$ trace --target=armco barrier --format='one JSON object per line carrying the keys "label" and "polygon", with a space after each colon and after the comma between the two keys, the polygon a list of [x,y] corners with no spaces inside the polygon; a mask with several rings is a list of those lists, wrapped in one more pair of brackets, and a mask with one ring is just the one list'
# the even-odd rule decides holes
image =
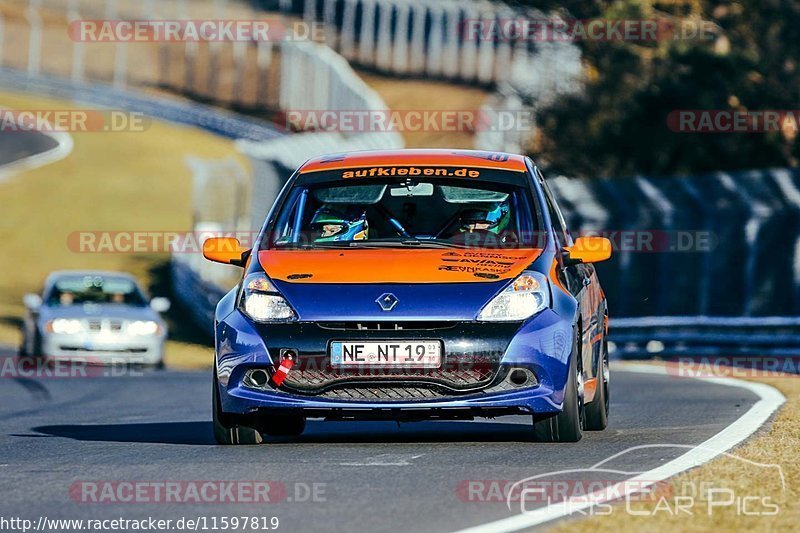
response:
{"label": "armco barrier", "polygon": [[183,99],[156,96],[118,88],[102,82],[76,83],[59,77],[41,74],[33,77],[12,69],[0,68],[0,86],[11,90],[48,95],[53,97],[87,103],[93,106],[141,112],[161,120],[197,127],[228,138],[261,141],[275,138],[282,135],[281,131],[264,121],[247,117],[202,104]]}

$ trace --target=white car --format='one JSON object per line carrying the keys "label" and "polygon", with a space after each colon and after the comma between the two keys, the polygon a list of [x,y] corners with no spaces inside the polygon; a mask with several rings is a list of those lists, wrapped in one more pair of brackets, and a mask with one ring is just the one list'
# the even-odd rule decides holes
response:
{"label": "white car", "polygon": [[168,310],[171,304],[165,297],[149,300],[133,276],[124,273],[95,271],[59,271],[51,274],[47,279],[41,294],[26,294],[23,299],[26,309],[20,356],[41,357],[51,360],[77,360],[100,364],[113,363],[134,363],[158,366],[163,365],[164,342],[167,336],[166,324],[159,314]]}

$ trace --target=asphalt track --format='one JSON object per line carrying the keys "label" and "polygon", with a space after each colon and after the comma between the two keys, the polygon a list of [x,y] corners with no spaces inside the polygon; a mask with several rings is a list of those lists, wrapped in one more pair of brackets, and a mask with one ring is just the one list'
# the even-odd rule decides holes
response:
{"label": "asphalt track", "polygon": [[[649,444],[698,444],[711,437],[746,411],[758,399],[752,392],[736,388],[665,376],[615,372],[612,378],[612,418],[606,432],[588,434],[577,444],[544,444],[532,442],[525,417],[469,422],[429,422],[398,425],[390,422],[309,422],[306,433],[297,440],[275,440],[259,446],[221,447],[214,444],[210,426],[210,373],[146,370],[119,377],[35,378],[5,378],[0,383],[0,516],[30,518],[159,518],[247,516],[279,517],[281,531],[452,531],[512,515],[504,503],[473,501],[457,489],[470,480],[516,480],[556,470],[588,467],[633,446]],[[286,490],[290,501],[278,496],[273,503],[87,503],[75,488],[75,482],[203,481],[207,480],[273,481]],[[681,448],[652,448],[629,453],[613,461],[613,467],[627,471],[647,471],[687,451]],[[308,501],[308,492],[316,485],[316,501]]]}
{"label": "asphalt track", "polygon": [[59,144],[56,140],[50,136],[36,131],[27,131],[23,132],[11,131],[4,131],[0,130],[0,166],[54,149]]}

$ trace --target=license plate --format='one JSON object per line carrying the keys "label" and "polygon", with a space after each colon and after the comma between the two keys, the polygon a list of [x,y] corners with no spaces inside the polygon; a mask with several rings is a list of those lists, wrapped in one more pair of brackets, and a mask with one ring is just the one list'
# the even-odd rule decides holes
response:
{"label": "license plate", "polygon": [[388,341],[375,341],[359,342],[337,341],[331,342],[330,355],[332,365],[341,367],[356,366],[414,368],[437,368],[441,366],[442,350],[440,341],[427,340],[412,342]]}

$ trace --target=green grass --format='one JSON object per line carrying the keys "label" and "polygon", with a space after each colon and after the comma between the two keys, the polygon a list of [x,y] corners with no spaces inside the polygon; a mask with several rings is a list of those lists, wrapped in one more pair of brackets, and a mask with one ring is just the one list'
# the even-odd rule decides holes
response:
{"label": "green grass", "polygon": [[[200,130],[153,121],[145,132],[99,133],[73,133],[74,151],[68,158],[40,168],[22,172],[0,184],[0,332],[0,343],[18,343],[18,327],[24,311],[20,300],[25,293],[38,291],[47,275],[56,269],[106,269],[132,272],[155,295],[164,295],[168,286],[167,253],[81,253],[70,248],[68,241],[70,234],[81,231],[187,231],[192,226],[191,173],[184,161],[187,154],[218,159],[236,154],[232,142]],[[184,367],[205,367],[211,365],[211,351],[205,338],[177,311],[170,311],[171,336],[166,355],[167,364]],[[81,107],[73,104],[20,94],[0,93],[0,106],[21,109],[64,109]]]}

